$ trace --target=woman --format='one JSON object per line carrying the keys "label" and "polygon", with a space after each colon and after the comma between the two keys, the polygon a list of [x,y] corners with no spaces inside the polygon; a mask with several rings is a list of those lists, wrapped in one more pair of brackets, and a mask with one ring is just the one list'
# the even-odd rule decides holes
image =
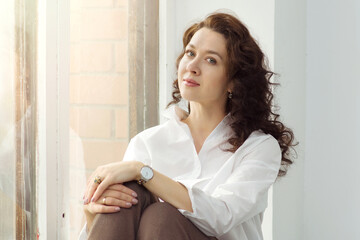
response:
{"label": "woman", "polygon": [[99,167],[90,178],[84,198],[84,207],[87,219],[87,231],[83,230],[82,237],[92,239],[218,239],[222,240],[235,239],[262,239],[261,224],[267,204],[267,191],[278,177],[285,175],[287,167],[292,163],[289,157],[289,151],[293,144],[293,132],[276,119],[280,116],[272,112],[272,98],[270,78],[273,73],[267,69],[263,53],[244,25],[235,17],[222,13],[214,13],[201,22],[194,24],[184,33],[183,42],[184,48],[177,60],[178,78],[174,81],[173,100],[169,105],[176,105],[182,98],[188,101],[188,111],[172,106],[164,114],[169,120],[161,125],[145,130],[133,138],[130,142],[123,161]]}

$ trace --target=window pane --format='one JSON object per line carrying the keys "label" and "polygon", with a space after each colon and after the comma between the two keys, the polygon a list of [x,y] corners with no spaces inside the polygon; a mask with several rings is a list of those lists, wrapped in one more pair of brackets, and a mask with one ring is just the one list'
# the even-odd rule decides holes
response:
{"label": "window pane", "polygon": [[7,218],[0,218],[0,238],[5,239],[15,239],[15,221],[16,217],[15,200],[15,133],[15,94],[14,90],[15,80],[15,72],[14,67],[15,51],[14,30],[15,28],[14,5],[13,1],[7,1],[1,4],[0,15],[0,68],[0,107],[2,110],[0,116],[0,186],[0,211],[3,216],[7,216]]}
{"label": "window pane", "polygon": [[0,61],[1,69],[0,76],[1,80],[0,101],[1,112],[0,145],[0,210],[2,215],[7,217],[0,220],[0,239],[25,239],[36,238],[37,230],[36,185],[37,130],[36,97],[37,93],[36,86],[37,75],[36,70],[36,37],[37,33],[36,10],[36,0],[19,0],[17,1],[7,1],[1,4],[0,17],[0,49],[1,53]]}
{"label": "window pane", "polygon": [[69,173],[71,186],[69,186],[70,204],[70,239],[76,239],[85,221],[82,209],[82,197],[85,189],[86,179],[97,166],[108,163],[121,160],[128,143],[128,39],[128,1],[118,0],[89,1],[71,0],[70,34],[70,54],[71,58],[70,75],[70,156]]}

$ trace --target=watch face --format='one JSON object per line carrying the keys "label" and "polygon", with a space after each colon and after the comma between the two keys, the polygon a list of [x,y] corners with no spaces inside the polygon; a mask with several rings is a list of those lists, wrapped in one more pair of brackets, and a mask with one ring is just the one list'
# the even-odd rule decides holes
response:
{"label": "watch face", "polygon": [[149,180],[153,177],[153,172],[151,168],[146,166],[141,169],[141,174],[144,179],[144,180],[148,181]]}

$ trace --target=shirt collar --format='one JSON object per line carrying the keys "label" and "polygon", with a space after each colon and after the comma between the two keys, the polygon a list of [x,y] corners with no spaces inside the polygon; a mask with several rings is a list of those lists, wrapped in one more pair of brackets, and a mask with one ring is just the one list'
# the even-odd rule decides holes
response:
{"label": "shirt collar", "polygon": [[184,119],[189,115],[188,112],[181,108],[177,106],[172,106],[168,108],[162,113],[162,116],[167,119],[176,119],[174,120],[180,121]]}
{"label": "shirt collar", "polygon": [[[184,124],[181,120],[185,119],[189,114],[188,112],[178,106],[175,105],[168,108],[162,113],[162,116],[166,119],[174,119],[180,124]],[[231,119],[231,115],[229,112],[224,118],[218,125],[216,128],[217,131],[214,132],[216,132],[224,130],[227,128],[232,128],[230,127]]]}

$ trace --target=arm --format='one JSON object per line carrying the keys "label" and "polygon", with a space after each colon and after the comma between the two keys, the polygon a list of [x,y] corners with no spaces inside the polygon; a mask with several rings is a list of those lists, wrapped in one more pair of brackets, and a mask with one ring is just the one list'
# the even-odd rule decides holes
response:
{"label": "arm", "polygon": [[[201,230],[207,235],[219,237],[228,232],[233,228],[259,214],[265,210],[267,206],[267,192],[276,179],[280,165],[281,159],[281,152],[278,144],[276,140],[272,138],[268,138],[256,146],[249,152],[237,159],[238,155],[235,153],[233,157],[236,161],[235,165],[225,169],[225,172],[231,172],[230,176],[223,181],[217,183],[211,182],[205,187],[197,187],[197,183],[182,180],[183,184],[187,187],[192,204],[193,212],[189,212],[183,209],[178,209],[188,218]],[[224,171],[219,171],[214,178],[218,176],[223,176]],[[206,187],[213,184],[209,189]]]}
{"label": "arm", "polygon": [[[122,183],[125,182],[140,179],[140,169],[145,165],[143,164],[151,165],[151,159],[148,153],[146,145],[139,135],[136,135],[130,142],[124,156],[123,161],[99,167],[90,177],[91,181],[88,185],[88,189],[86,190],[85,199],[90,200],[93,196],[95,200],[99,198],[101,192],[105,190],[107,185],[110,185],[104,177],[108,175],[110,182]],[[154,175],[153,179],[143,185],[150,191],[150,192],[176,207],[188,210],[190,212],[192,212],[191,203],[187,188],[181,184],[162,174],[155,170],[154,170]],[[93,184],[93,179],[98,175],[103,177],[101,185]],[[99,193],[94,192],[96,188]],[[113,170],[113,174],[109,172]]]}
{"label": "arm", "polygon": [[[113,163],[99,167],[92,175],[91,179],[98,175],[102,178],[102,182],[99,184],[91,181],[86,194],[86,199],[91,199],[91,202],[96,202],[107,188],[111,185],[117,183],[121,183],[140,179],[140,171],[144,164],[138,161],[129,161],[125,162]],[[153,169],[154,175],[152,179],[144,185],[148,190],[165,201],[173,205],[174,207],[184,209],[192,213],[192,208],[190,199],[187,188],[181,184],[162,174]]]}
{"label": "arm", "polygon": [[[160,173],[153,169],[154,174],[153,178],[149,181],[143,185],[151,192],[166,202],[170,203],[170,204],[179,209],[184,209],[190,212],[193,212],[192,206],[189,194],[187,188],[183,185]],[[140,161],[139,163],[139,170],[137,180],[140,179],[140,170],[143,165]]]}

